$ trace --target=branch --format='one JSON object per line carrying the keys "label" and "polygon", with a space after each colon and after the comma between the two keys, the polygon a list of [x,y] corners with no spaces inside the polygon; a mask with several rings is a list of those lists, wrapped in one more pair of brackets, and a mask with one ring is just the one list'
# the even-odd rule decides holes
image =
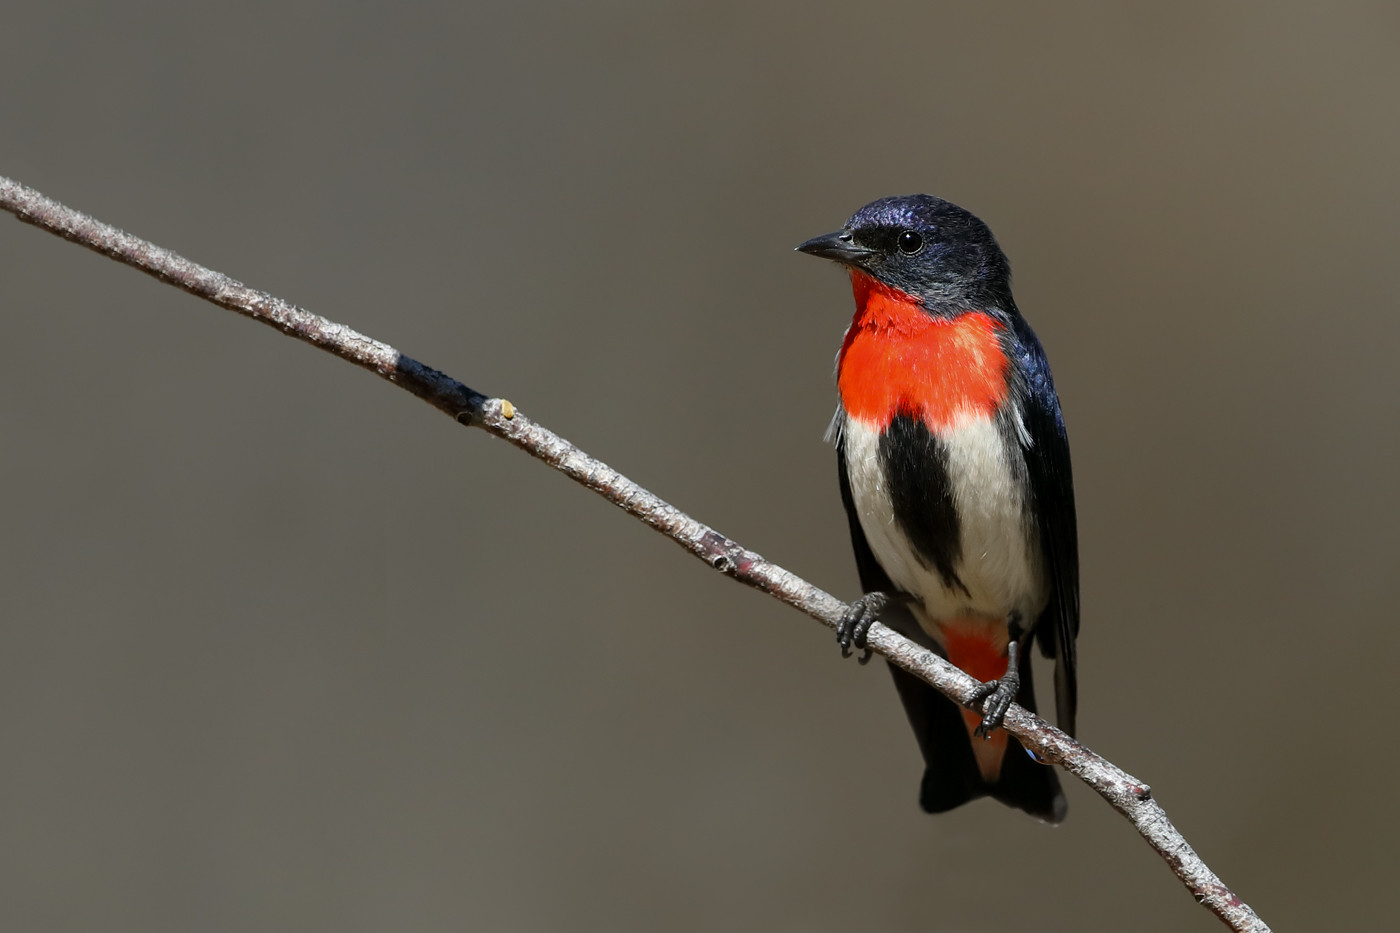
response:
{"label": "branch", "polygon": [[[0,206],[28,223],[89,248],[228,309],[268,325],[373,372],[417,396],[463,424],[478,427],[517,446],[595,492],[669,538],[713,568],[745,584],[765,592],[833,628],[847,607],[842,601],[699,522],[520,413],[508,400],[488,397],[378,341],[194,263],[178,255],[69,208],[0,175]],[[1004,728],[1035,754],[1075,774],[1129,820],[1172,869],[1196,899],[1234,930],[1267,933],[1270,928],[1205,865],[1152,797],[1148,786],[1023,708],[1014,704],[1005,717]],[[979,683],[940,657],[878,623],[869,630],[868,645],[894,665],[925,680],[961,706],[976,709],[972,693]]]}

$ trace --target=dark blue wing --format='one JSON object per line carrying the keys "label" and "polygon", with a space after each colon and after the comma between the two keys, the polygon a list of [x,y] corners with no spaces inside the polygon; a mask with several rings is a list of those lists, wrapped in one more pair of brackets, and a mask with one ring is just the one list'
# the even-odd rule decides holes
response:
{"label": "dark blue wing", "polygon": [[1066,430],[1047,359],[1035,334],[1019,315],[1013,315],[1014,352],[1018,358],[1018,369],[1025,382],[1022,386],[1023,420],[1030,438],[1025,457],[1051,591],[1049,603],[1035,626],[1043,654],[1056,659],[1055,678],[1057,724],[1063,731],[1074,734],[1077,699],[1075,642],[1079,626],[1079,601],[1077,531],[1070,454]]}

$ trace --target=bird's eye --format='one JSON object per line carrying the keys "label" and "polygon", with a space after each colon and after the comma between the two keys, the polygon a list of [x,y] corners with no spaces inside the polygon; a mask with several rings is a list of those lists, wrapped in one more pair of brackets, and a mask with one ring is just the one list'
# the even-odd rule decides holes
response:
{"label": "bird's eye", "polygon": [[897,244],[900,251],[908,255],[912,255],[917,253],[922,249],[924,242],[922,236],[916,232],[911,230],[907,230],[900,233],[897,240]]}

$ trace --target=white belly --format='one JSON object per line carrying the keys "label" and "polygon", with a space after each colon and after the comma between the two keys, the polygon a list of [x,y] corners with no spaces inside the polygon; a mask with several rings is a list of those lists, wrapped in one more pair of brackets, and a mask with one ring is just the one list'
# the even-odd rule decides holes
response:
{"label": "white belly", "polygon": [[923,612],[916,612],[922,626],[937,638],[936,623],[974,617],[1004,619],[1013,611],[1019,612],[1027,625],[1032,624],[1046,602],[1047,594],[1038,539],[1027,512],[1023,486],[1009,458],[1022,456],[1019,448],[1006,443],[993,420],[969,415],[936,434],[949,449],[947,472],[959,524],[961,549],[953,569],[967,590],[946,587],[936,568],[925,566],[900,525],[896,522],[879,455],[879,431],[872,425],[847,417],[844,427],[846,465],[855,507],[870,548],[895,585],[919,599]]}

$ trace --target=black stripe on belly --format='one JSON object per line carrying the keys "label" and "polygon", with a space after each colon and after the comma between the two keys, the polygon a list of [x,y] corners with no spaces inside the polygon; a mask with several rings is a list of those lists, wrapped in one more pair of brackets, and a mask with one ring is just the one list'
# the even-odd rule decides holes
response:
{"label": "black stripe on belly", "polygon": [[948,473],[948,457],[943,445],[930,431],[923,420],[901,414],[895,416],[879,440],[879,455],[895,517],[913,546],[916,555],[924,566],[936,570],[946,588],[969,592],[954,570],[961,554],[960,528]]}

